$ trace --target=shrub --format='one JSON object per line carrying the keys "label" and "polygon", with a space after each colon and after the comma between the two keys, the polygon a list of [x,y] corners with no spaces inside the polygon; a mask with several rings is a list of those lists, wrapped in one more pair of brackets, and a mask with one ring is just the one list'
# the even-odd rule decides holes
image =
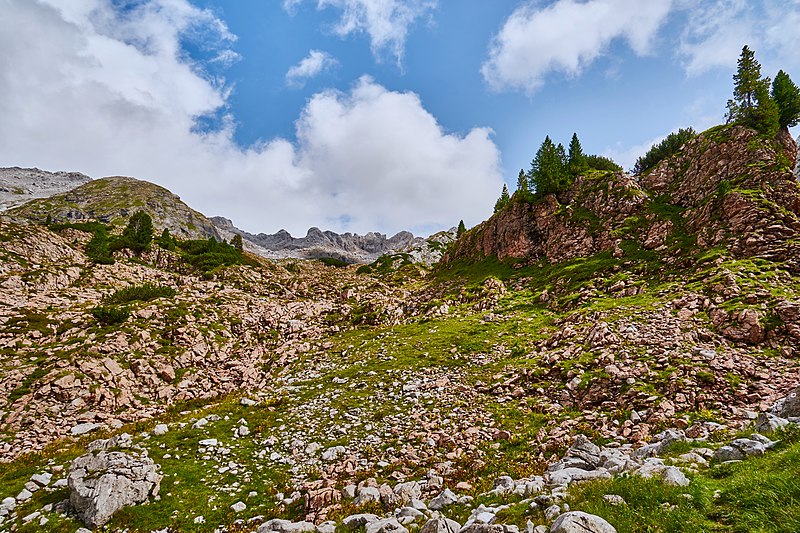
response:
{"label": "shrub", "polygon": [[186,262],[205,273],[209,273],[216,268],[223,266],[227,266],[239,264],[243,263],[242,253],[233,246],[225,242],[216,241],[212,236],[208,239],[204,240],[190,240],[179,243],[178,246],[183,253],[183,257]]}
{"label": "shrub", "polygon": [[337,268],[345,267],[349,264],[347,262],[337,258],[331,257],[324,257],[317,259],[322,263],[328,266],[336,267]]}
{"label": "shrub", "polygon": [[683,145],[696,137],[697,133],[691,128],[680,129],[676,132],[671,133],[663,140],[659,143],[652,146],[648,152],[637,160],[632,171],[636,174],[641,174],[653,168],[661,161],[678,153]]}
{"label": "shrub", "polygon": [[127,307],[113,306],[100,306],[89,311],[99,324],[107,326],[119,324],[125,321],[130,315],[130,311]]}
{"label": "shrub", "polygon": [[127,303],[134,301],[148,301],[163,297],[172,297],[176,295],[176,291],[171,287],[149,283],[124,288],[116,291],[104,300],[108,303],[114,303],[118,304]]}
{"label": "shrub", "polygon": [[609,158],[597,155],[586,155],[586,163],[588,168],[597,170],[613,172],[619,172],[623,170],[622,167]]}

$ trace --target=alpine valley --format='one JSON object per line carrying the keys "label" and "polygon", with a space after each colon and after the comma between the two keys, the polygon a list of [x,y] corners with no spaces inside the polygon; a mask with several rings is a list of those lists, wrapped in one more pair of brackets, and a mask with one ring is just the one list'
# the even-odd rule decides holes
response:
{"label": "alpine valley", "polygon": [[242,233],[226,218],[207,218],[161,186],[131,178],[102,178],[18,168],[2,170],[4,211],[0,224],[0,531],[135,531],[471,533],[658,531],[800,531],[800,190],[796,176],[797,146],[786,128],[770,136],[737,121],[694,135],[651,167],[635,174],[587,165],[555,193],[516,191],[480,226],[422,237],[339,234],[311,229],[305,237]]}

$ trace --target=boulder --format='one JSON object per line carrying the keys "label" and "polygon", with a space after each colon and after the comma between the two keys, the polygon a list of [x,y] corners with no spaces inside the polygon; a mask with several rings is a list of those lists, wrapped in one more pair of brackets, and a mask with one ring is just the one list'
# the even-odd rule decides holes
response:
{"label": "boulder", "polygon": [[70,492],[69,502],[81,518],[89,527],[100,527],[107,523],[113,514],[124,507],[145,503],[150,496],[156,496],[159,492],[162,475],[158,473],[159,466],[146,456],[136,456],[121,452],[111,452],[101,451],[83,455],[73,460],[69,468],[68,485]]}
{"label": "boulder", "polygon": [[280,533],[313,533],[316,531],[316,527],[313,523],[307,522],[293,522],[286,520],[276,519],[272,519],[263,524],[258,528],[257,533],[279,532]]}
{"label": "boulder", "polygon": [[458,533],[461,529],[461,525],[454,521],[444,518],[436,518],[426,522],[421,528],[420,533]]}
{"label": "boulder", "polygon": [[770,413],[782,418],[796,417],[800,417],[800,385],[797,388],[784,398],[779,401],[771,408]]}
{"label": "boulder", "polygon": [[366,524],[365,533],[408,533],[408,530],[398,522],[396,518],[392,517],[374,521]]}
{"label": "boulder", "polygon": [[786,419],[767,412],[761,412],[755,422],[755,429],[760,433],[771,433],[778,429],[788,425],[789,421]]}
{"label": "boulder", "polygon": [[605,520],[598,516],[578,511],[571,511],[558,517],[553,524],[550,530],[551,533],[616,533],[616,529]]}
{"label": "boulder", "polygon": [[457,502],[458,498],[450,489],[444,489],[438,496],[434,498],[429,502],[428,507],[433,510],[440,510]]}

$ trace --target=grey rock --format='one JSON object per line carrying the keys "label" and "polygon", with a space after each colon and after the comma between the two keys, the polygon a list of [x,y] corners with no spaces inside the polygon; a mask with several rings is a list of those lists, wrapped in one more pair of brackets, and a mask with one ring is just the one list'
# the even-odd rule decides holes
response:
{"label": "grey rock", "polygon": [[348,500],[354,500],[356,497],[357,489],[357,485],[351,484],[344,487],[342,491],[343,497]]}
{"label": "grey rock", "polygon": [[800,385],[795,390],[785,397],[777,402],[770,410],[771,413],[781,418],[800,417]]}
{"label": "grey rock", "polygon": [[713,460],[716,462],[739,461],[744,459],[745,455],[742,451],[737,448],[730,446],[723,446],[714,453]]}
{"label": "grey rock", "polygon": [[566,468],[548,474],[550,483],[556,485],[567,485],[574,482],[598,480],[599,479],[611,479],[611,475],[606,469],[601,469],[589,471],[578,468]]}
{"label": "grey rock", "polygon": [[507,476],[502,476],[494,480],[493,484],[492,491],[499,494],[504,494],[509,493],[513,491],[515,487],[515,482],[511,477]]}
{"label": "grey rock", "polygon": [[347,517],[342,520],[342,525],[347,528],[354,529],[365,525],[372,522],[376,521],[380,518],[373,514],[365,513],[360,514],[352,515]]}
{"label": "grey rock", "polygon": [[559,505],[552,505],[544,510],[545,519],[550,522],[553,522],[561,513],[561,509]]}
{"label": "grey rock", "polygon": [[160,436],[166,434],[169,430],[167,424],[157,424],[154,428],[152,432],[152,434],[156,436]]}
{"label": "grey rock", "polygon": [[755,423],[755,429],[760,433],[771,433],[789,424],[789,420],[767,412],[761,412],[758,416]]}
{"label": "grey rock", "polygon": [[342,455],[346,452],[346,448],[343,446],[337,446],[328,448],[324,451],[321,457],[323,461],[334,461],[338,459]]}
{"label": "grey rock", "polygon": [[427,508],[434,510],[440,510],[457,502],[458,498],[450,489],[445,489],[441,493],[430,501]]}
{"label": "grey rock", "polygon": [[567,456],[582,459],[590,468],[588,469],[594,469],[600,466],[600,456],[601,452],[600,448],[591,442],[585,435],[581,434],[577,435],[574,444],[567,450]]}
{"label": "grey rock", "polygon": [[362,505],[366,503],[375,502],[379,503],[381,500],[381,495],[379,489],[375,487],[363,487],[358,490],[358,495],[354,502],[356,506],[357,505]]}
{"label": "grey rock", "polygon": [[0,516],[5,516],[7,515],[16,508],[17,502],[15,498],[11,497],[5,497],[0,504]]}
{"label": "grey rock", "polygon": [[45,473],[43,474],[36,474],[32,475],[30,479],[35,483],[41,487],[47,487],[50,483],[52,479],[52,473]]}
{"label": "grey rock", "polygon": [[101,427],[99,424],[87,422],[86,423],[82,423],[75,426],[70,429],[71,435],[75,436],[79,436],[96,430]]}
{"label": "grey rock", "polygon": [[22,491],[17,495],[16,500],[18,502],[25,502],[29,500],[30,500],[33,495],[30,491],[26,489],[22,489]]}
{"label": "grey rock", "polygon": [[390,518],[380,519],[366,524],[365,533],[407,533],[408,531],[405,527],[400,524],[396,518],[392,517]]}
{"label": "grey rock", "polygon": [[603,496],[603,500],[609,504],[613,506],[617,506],[626,505],[626,503],[623,497],[619,495],[615,494],[607,494]]}
{"label": "grey rock", "polygon": [[263,524],[257,529],[257,533],[279,532],[280,533],[315,533],[316,527],[312,522],[292,522],[288,520],[276,519],[272,519]]}
{"label": "grey rock", "polygon": [[666,484],[674,486],[687,486],[689,481],[679,468],[665,465],[661,459],[655,458],[650,458],[642,465],[633,472],[636,475],[646,479],[655,478],[660,479]]}
{"label": "grey rock", "polygon": [[316,533],[335,533],[336,529],[336,523],[332,521],[326,521],[316,526]]}
{"label": "grey rock", "polygon": [[419,533],[458,533],[461,529],[461,525],[457,522],[444,518],[437,518],[427,521],[421,528]]}
{"label": "grey rock", "polygon": [[553,524],[550,530],[551,533],[616,533],[616,529],[604,519],[598,516],[578,511],[572,511],[559,516]]}
{"label": "grey rock", "polygon": [[398,483],[393,490],[398,499],[402,503],[408,503],[415,499],[420,499],[422,494],[421,485],[415,481],[410,481],[412,482]]}
{"label": "grey rock", "polygon": [[419,510],[412,507],[403,507],[396,511],[398,517],[410,517],[414,519],[420,518],[425,515]]}
{"label": "grey rock", "polygon": [[131,435],[127,433],[123,433],[107,439],[99,439],[92,442],[87,446],[89,451],[97,451],[110,450],[116,448],[130,448],[133,444]]}
{"label": "grey rock", "polygon": [[240,501],[238,501],[232,505],[231,504],[231,508],[234,512],[239,513],[244,511],[247,507],[245,503]]}
{"label": "grey rock", "polygon": [[755,440],[744,438],[734,439],[729,445],[738,449],[746,456],[751,457],[764,455],[766,450],[764,446],[761,442]]}
{"label": "grey rock", "polygon": [[73,460],[69,467],[68,483],[70,494],[70,503],[84,522],[91,527],[103,526],[121,508],[146,502],[151,495],[156,496],[160,488],[160,483],[163,476],[158,473],[158,466],[149,458],[145,456],[138,457],[121,452],[108,452],[102,451],[98,453],[88,453]]}

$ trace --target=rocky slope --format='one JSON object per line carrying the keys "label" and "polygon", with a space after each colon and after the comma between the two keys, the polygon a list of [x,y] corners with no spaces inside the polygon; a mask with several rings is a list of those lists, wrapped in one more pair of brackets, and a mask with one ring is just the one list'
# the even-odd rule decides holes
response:
{"label": "rocky slope", "polygon": [[623,173],[596,173],[579,177],[568,192],[558,198],[552,194],[535,203],[512,201],[510,206],[464,236],[447,257],[448,261],[478,256],[558,262],[608,251],[619,257],[624,256],[623,243],[632,243],[647,250],[683,252],[688,245],[706,248],[726,246],[738,257],[755,257],[786,262],[794,270],[800,269],[800,191],[794,172],[798,147],[790,135],[778,141],[761,139],[755,131],[739,126],[722,126],[705,132],[687,144],[679,154],[662,162],[644,176],[632,177]]}
{"label": "rocky slope", "polygon": [[129,216],[140,210],[146,211],[152,217],[155,228],[159,231],[167,227],[174,236],[184,239],[214,237],[220,239],[219,232],[210,220],[181,201],[179,197],[166,189],[152,183],[127,177],[109,177],[90,181],[66,192],[31,201],[6,212],[7,216],[43,223],[49,218],[54,222],[79,222],[95,220],[115,226],[124,225]]}
{"label": "rocky slope", "polygon": [[0,168],[0,212],[23,204],[34,199],[47,197],[66,192],[91,180],[88,176],[75,172],[48,172],[33,168],[26,168],[12,167],[10,168]]}
{"label": "rocky slope", "polygon": [[[0,530],[67,531],[103,522],[107,531],[267,531],[332,533],[338,527],[374,533],[505,533],[555,531],[702,531],[798,529],[800,516],[790,505],[800,494],[792,476],[800,462],[797,391],[800,366],[800,275],[791,256],[794,186],[774,145],[731,128],[707,133],[642,179],[604,175],[585,176],[566,196],[532,205],[517,203],[458,240],[448,264],[434,267],[391,260],[387,268],[333,267],[317,261],[248,259],[248,264],[195,272],[178,252],[154,247],[138,256],[117,251],[114,264],[93,264],[84,252],[89,234],[0,217]],[[726,202],[769,218],[769,223],[736,215]],[[703,176],[724,167],[715,186]],[[719,186],[745,168],[749,175]],[[719,160],[702,161],[710,149]]]}

